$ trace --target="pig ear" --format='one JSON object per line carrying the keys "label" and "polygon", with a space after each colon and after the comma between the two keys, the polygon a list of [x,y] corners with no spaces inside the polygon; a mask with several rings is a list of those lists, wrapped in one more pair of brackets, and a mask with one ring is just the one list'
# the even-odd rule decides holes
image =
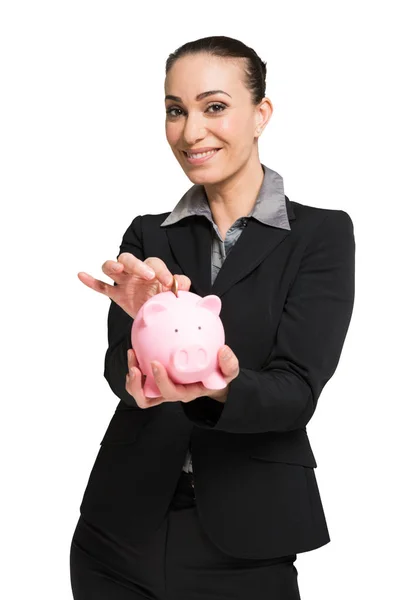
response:
{"label": "pig ear", "polygon": [[154,317],[159,313],[167,310],[166,306],[160,302],[154,301],[156,302],[146,303],[143,307],[143,312],[142,316],[144,323],[146,326],[150,325]]}
{"label": "pig ear", "polygon": [[208,295],[198,301],[196,305],[198,307],[204,308],[208,310],[217,316],[220,314],[221,308],[221,299],[216,295]]}

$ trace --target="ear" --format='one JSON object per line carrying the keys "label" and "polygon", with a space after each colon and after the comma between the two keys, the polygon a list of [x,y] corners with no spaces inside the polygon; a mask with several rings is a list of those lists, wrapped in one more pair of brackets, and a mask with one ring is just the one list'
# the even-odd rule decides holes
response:
{"label": "ear", "polygon": [[204,308],[208,310],[217,316],[220,314],[222,304],[220,298],[216,295],[208,295],[198,301],[196,305],[198,307]]}
{"label": "ear", "polygon": [[167,310],[166,306],[159,302],[155,301],[149,303],[145,303],[143,306],[143,311],[142,318],[145,326],[151,325],[156,315]]}

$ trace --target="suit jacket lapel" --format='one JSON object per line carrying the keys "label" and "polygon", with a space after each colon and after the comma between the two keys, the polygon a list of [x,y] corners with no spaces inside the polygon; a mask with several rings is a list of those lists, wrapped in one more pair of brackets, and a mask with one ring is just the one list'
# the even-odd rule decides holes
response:
{"label": "suit jacket lapel", "polygon": [[[290,232],[289,230],[266,225],[253,218],[249,219],[246,226],[237,241],[231,249],[212,286],[211,281],[211,256],[212,226],[209,220],[201,216],[194,215],[166,228],[173,255],[182,270],[191,280],[192,285],[190,290],[203,297],[210,294],[215,294],[220,297],[230,289],[233,285],[246,276],[259,265]],[[289,221],[294,220],[295,216],[291,202],[286,197],[286,202]]]}

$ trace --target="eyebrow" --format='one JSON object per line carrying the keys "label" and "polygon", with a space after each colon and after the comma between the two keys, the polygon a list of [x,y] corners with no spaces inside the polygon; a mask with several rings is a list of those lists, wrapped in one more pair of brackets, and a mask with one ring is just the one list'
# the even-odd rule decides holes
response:
{"label": "eyebrow", "polygon": [[[224,90],[208,90],[210,91],[203,92],[197,95],[196,98],[197,101],[214,94],[220,93],[225,94],[231,97],[228,93],[223,91]],[[166,95],[164,100],[170,99],[178,102],[182,102],[182,100],[180,97],[172,95]]]}

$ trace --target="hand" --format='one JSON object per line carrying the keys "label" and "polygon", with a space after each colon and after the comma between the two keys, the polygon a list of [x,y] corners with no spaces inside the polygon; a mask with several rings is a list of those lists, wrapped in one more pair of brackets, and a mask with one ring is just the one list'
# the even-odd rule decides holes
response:
{"label": "hand", "polygon": [[[158,373],[152,372],[157,385],[163,395],[156,398],[149,398],[144,395],[143,388],[143,378],[144,376],[138,366],[137,358],[133,349],[128,349],[128,364],[129,372],[126,376],[126,391],[133,396],[137,404],[141,408],[149,408],[160,404],[165,401],[170,402],[180,401],[185,402],[189,402],[201,396],[208,396],[221,402],[225,402],[227,395],[230,382],[238,376],[240,371],[239,363],[236,356],[227,345],[221,347],[218,353],[219,366],[227,384],[225,388],[221,390],[211,390],[205,387],[202,383],[198,382],[189,384],[176,384],[169,377],[166,369],[159,361],[151,361],[151,365],[156,365],[158,369]],[[229,350],[229,356],[226,358],[221,358],[225,350]]]}
{"label": "hand", "polygon": [[[131,253],[126,252],[120,254],[117,261],[107,260],[102,266],[103,272],[118,284],[115,286],[101,281],[84,272],[79,272],[78,277],[85,285],[98,292],[107,296],[120,306],[130,317],[135,318],[142,305],[153,296],[161,292],[170,291],[173,281],[173,276],[163,261],[156,257],[147,258],[143,262]],[[178,289],[188,291],[191,285],[191,281],[186,275],[175,275],[178,283]]]}

